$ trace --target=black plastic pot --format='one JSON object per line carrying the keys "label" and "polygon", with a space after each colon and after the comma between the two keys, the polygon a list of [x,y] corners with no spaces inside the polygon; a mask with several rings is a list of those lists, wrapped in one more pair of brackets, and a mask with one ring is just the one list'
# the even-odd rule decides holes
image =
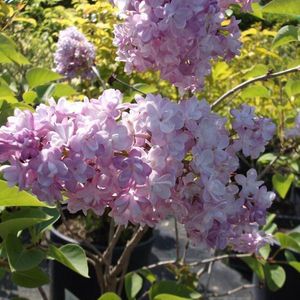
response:
{"label": "black plastic pot", "polygon": [[[69,269],[63,265],[55,261],[50,261],[50,276],[51,280],[50,287],[50,299],[55,300],[65,300],[67,295],[70,293],[81,300],[97,300],[101,294],[100,288],[99,288],[94,268],[89,264],[89,274],[90,278],[85,278]],[[128,271],[134,270],[142,267],[148,264],[148,260],[150,256],[151,250],[154,240],[154,236],[152,232],[150,237],[146,240],[139,243],[133,251],[128,267]],[[78,243],[78,242],[62,234],[55,229],[52,229],[50,233],[50,238],[53,243],[62,245],[70,243]],[[112,260],[115,264],[125,248],[117,245],[114,250]],[[100,251],[104,251],[106,247],[97,245],[95,245]]]}

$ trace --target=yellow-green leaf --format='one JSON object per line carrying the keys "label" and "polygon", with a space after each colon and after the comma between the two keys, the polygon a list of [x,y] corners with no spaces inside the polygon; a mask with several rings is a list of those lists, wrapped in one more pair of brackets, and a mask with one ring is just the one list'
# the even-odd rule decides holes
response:
{"label": "yellow-green leaf", "polygon": [[4,207],[15,206],[28,206],[45,207],[48,205],[43,202],[39,201],[36,197],[24,191],[18,191],[20,190],[16,187],[9,187],[5,181],[1,180],[0,181],[0,206],[6,206]]}

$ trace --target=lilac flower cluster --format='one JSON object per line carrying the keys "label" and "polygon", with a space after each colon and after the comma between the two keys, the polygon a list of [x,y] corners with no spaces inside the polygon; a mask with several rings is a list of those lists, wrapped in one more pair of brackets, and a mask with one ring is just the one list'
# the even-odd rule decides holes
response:
{"label": "lilac flower cluster", "polygon": [[232,125],[232,127],[238,135],[238,139],[236,139],[233,146],[236,151],[242,150],[243,154],[247,157],[249,156],[254,159],[258,158],[260,154],[265,151],[265,146],[275,133],[276,128],[274,124],[271,119],[263,118],[259,118],[254,114],[255,108],[249,106],[244,104],[240,110],[233,109],[231,112],[235,119]]}
{"label": "lilac flower cluster", "polygon": [[204,77],[210,73],[211,67],[211,61],[221,58],[229,60],[239,53],[241,44],[239,40],[240,32],[237,20],[233,17],[226,19],[223,9],[232,3],[248,4],[252,1],[246,0],[241,1],[193,0],[129,0],[125,1],[115,0],[113,1],[123,12],[124,22],[115,26],[115,32],[114,44],[117,48],[117,60],[125,62],[125,72],[130,73],[134,70],[142,72],[150,69],[161,72],[161,77],[178,87],[182,93],[187,90],[195,91],[203,88]]}
{"label": "lilac flower cluster", "polygon": [[78,31],[76,27],[70,27],[66,29],[61,31],[60,31],[57,45],[57,49],[54,55],[55,69],[58,73],[69,78],[75,77],[79,75],[83,77],[93,77],[93,74],[91,68],[94,64],[95,60],[95,50],[94,45],[87,41],[86,37],[82,33]]}
{"label": "lilac flower cluster", "polygon": [[[107,90],[97,99],[86,99],[82,102],[69,102],[62,98],[56,104],[52,99],[48,105],[42,104],[38,106],[35,112],[16,110],[14,116],[8,118],[8,125],[0,127],[0,162],[8,164],[1,166],[4,177],[10,185],[16,185],[21,189],[31,190],[40,200],[52,203],[63,200],[63,194],[67,199],[68,207],[71,212],[93,210],[96,214],[102,215],[106,209],[118,224],[132,223],[152,226],[169,215],[174,215],[178,221],[184,224],[189,238],[195,243],[215,248],[223,248],[230,244],[236,251],[255,251],[267,241],[268,237],[261,234],[257,228],[265,222],[266,211],[274,198],[274,193],[267,191],[262,181],[257,181],[255,169],[248,170],[247,176],[235,173],[239,166],[235,142],[230,139],[228,131],[225,127],[226,119],[212,112],[206,101],[193,98],[176,103],[160,96],[150,94],[145,97],[138,96],[135,103],[122,103],[122,94],[116,90]],[[239,122],[252,128],[254,121],[240,118]],[[259,126],[264,126],[265,122],[254,123],[257,131]],[[251,110],[251,116],[256,119]],[[236,120],[235,127],[239,125]]]}

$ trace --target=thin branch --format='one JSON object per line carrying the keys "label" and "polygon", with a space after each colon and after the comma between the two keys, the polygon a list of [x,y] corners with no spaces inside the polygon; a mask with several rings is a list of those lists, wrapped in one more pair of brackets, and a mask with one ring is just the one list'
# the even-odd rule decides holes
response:
{"label": "thin branch", "polygon": [[162,261],[146,266],[142,267],[148,269],[153,269],[158,267],[163,266],[174,264],[176,264],[176,260],[170,260],[166,261]]}
{"label": "thin branch", "polygon": [[[208,264],[213,261],[217,261],[226,259],[231,258],[238,258],[249,257],[253,255],[250,253],[247,253],[243,254],[226,254],[209,258],[204,259],[200,261],[195,261],[184,264],[192,267],[201,265],[206,264]],[[143,267],[147,269],[153,269],[162,266],[164,266],[172,264],[176,264],[180,266],[183,265],[181,262],[177,262],[176,260],[169,260],[165,261],[162,261],[146,266]]]}
{"label": "thin branch", "polygon": [[109,244],[107,248],[103,254],[103,259],[108,261],[108,264],[110,264],[110,257],[112,254],[113,250],[115,247],[119,239],[122,232],[123,232],[124,226],[118,226],[112,238],[111,239]]}
{"label": "thin branch", "polygon": [[242,89],[255,82],[260,81],[268,80],[274,78],[287,74],[291,73],[298,72],[300,71],[300,65],[297,66],[289,69],[274,73],[270,72],[267,73],[267,74],[256,77],[246,81],[238,85],[232,89],[228,91],[216,100],[211,106],[211,108],[214,108],[219,104],[225,99],[231,95]]}
{"label": "thin branch", "polygon": [[211,296],[216,297],[220,297],[229,296],[242,290],[247,289],[254,288],[258,286],[254,284],[245,284],[243,285],[238,287],[230,290],[222,294],[219,294],[215,293],[211,294]]}
{"label": "thin branch", "polygon": [[208,264],[207,271],[208,276],[204,291],[204,299],[207,299],[208,289],[209,289],[210,281],[212,276],[212,272],[214,261],[212,261]]}
{"label": "thin branch", "polygon": [[123,270],[123,266],[125,266],[126,261],[130,259],[130,256],[135,247],[141,239],[148,229],[148,226],[143,226],[145,227],[139,227],[131,239],[128,241],[124,250],[116,265],[113,269],[111,273],[111,276],[116,276]]}
{"label": "thin branch", "polygon": [[125,278],[125,274],[126,275],[129,263],[129,259],[128,258],[122,267],[122,273],[119,279],[119,281],[117,291],[118,295],[121,295],[122,291]]}
{"label": "thin branch", "polygon": [[210,258],[204,259],[200,261],[194,262],[187,264],[190,266],[197,266],[202,264],[206,264],[212,262],[213,260],[213,262],[225,259],[232,258],[236,258],[249,257],[253,255],[250,253],[246,253],[244,254],[226,254],[218,256],[217,256]]}
{"label": "thin branch", "polygon": [[176,219],[174,216],[174,221],[175,233],[175,237],[176,241],[175,239],[176,247],[176,261],[179,261],[180,251],[179,239],[178,224]]}
{"label": "thin branch", "polygon": [[106,84],[102,78],[101,75],[96,66],[92,66],[92,68],[91,68],[94,74],[95,74],[101,85],[104,90],[106,89]]}
{"label": "thin branch", "polygon": [[280,153],[266,166],[258,176],[257,180],[259,180],[265,176],[272,167],[274,163],[278,160],[281,155],[281,153]]}
{"label": "thin branch", "polygon": [[115,74],[112,74],[108,81],[108,82],[111,86],[113,82],[116,81],[127,87],[132,89],[140,93],[145,96],[147,95],[147,94],[138,89],[131,85],[123,81],[118,78],[117,77]]}
{"label": "thin branch", "polygon": [[181,260],[182,263],[185,263],[188,249],[189,249],[189,240],[187,240],[187,241],[184,248],[183,254]]}
{"label": "thin branch", "polygon": [[104,278],[103,270],[102,268],[103,266],[99,260],[94,260],[94,268],[96,273],[97,281],[101,291],[101,293],[105,293],[106,291],[105,287],[106,287],[105,281]]}
{"label": "thin branch", "polygon": [[43,300],[48,300],[48,297],[46,293],[42,287],[40,287],[42,286],[38,287],[38,290]]}

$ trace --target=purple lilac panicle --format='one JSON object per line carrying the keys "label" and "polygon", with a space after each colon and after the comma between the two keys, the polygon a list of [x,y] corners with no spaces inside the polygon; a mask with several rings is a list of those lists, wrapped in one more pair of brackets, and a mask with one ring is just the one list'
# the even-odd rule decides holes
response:
{"label": "purple lilac panicle", "polygon": [[58,73],[69,78],[79,76],[91,78],[93,75],[91,68],[94,64],[95,60],[95,50],[94,45],[90,43],[82,33],[78,31],[77,27],[70,27],[66,29],[61,31],[60,31],[57,45],[57,49],[54,55],[55,69]]}
{"label": "purple lilac panicle", "polygon": [[[211,111],[210,107],[205,100],[198,101],[195,97],[176,103],[159,95],[138,96],[135,103],[122,103],[122,95],[118,90],[107,90],[97,99],[86,99],[82,102],[70,102],[62,98],[56,103],[51,99],[48,105],[40,104],[34,112],[16,110],[14,116],[8,118],[7,125],[0,128],[0,162],[5,163],[1,168],[4,177],[10,185],[16,185],[21,189],[29,190],[41,200],[52,203],[62,200],[63,195],[67,196],[68,207],[71,212],[92,210],[101,216],[107,208],[118,225],[130,223],[153,226],[169,215],[175,216],[179,222],[184,224],[188,235],[193,243],[215,248],[223,248],[229,245],[238,251],[255,251],[270,239],[259,232],[259,226],[265,223],[266,211],[274,198],[274,193],[268,192],[262,181],[258,181],[256,171],[251,168],[244,177],[241,173],[234,176],[239,166],[236,141],[231,139],[226,128],[226,119]],[[265,144],[271,137],[271,121],[255,117],[253,108],[244,105],[242,110],[233,112],[235,119],[232,126],[238,131],[247,128],[255,138],[252,142]]]}
{"label": "purple lilac panicle", "polygon": [[240,32],[237,21],[233,16],[227,20],[223,10],[230,4],[235,3],[250,4],[250,0],[244,1],[191,0],[115,0],[114,3],[121,9],[124,19],[123,23],[115,26],[115,32],[114,44],[117,48],[117,60],[125,62],[125,70],[128,74],[134,71],[143,72],[150,69],[161,72],[161,77],[178,87],[182,93],[187,90],[195,91],[203,88],[205,76],[209,74],[211,69],[211,61],[221,58],[229,60],[239,53],[241,44],[239,40]]}

